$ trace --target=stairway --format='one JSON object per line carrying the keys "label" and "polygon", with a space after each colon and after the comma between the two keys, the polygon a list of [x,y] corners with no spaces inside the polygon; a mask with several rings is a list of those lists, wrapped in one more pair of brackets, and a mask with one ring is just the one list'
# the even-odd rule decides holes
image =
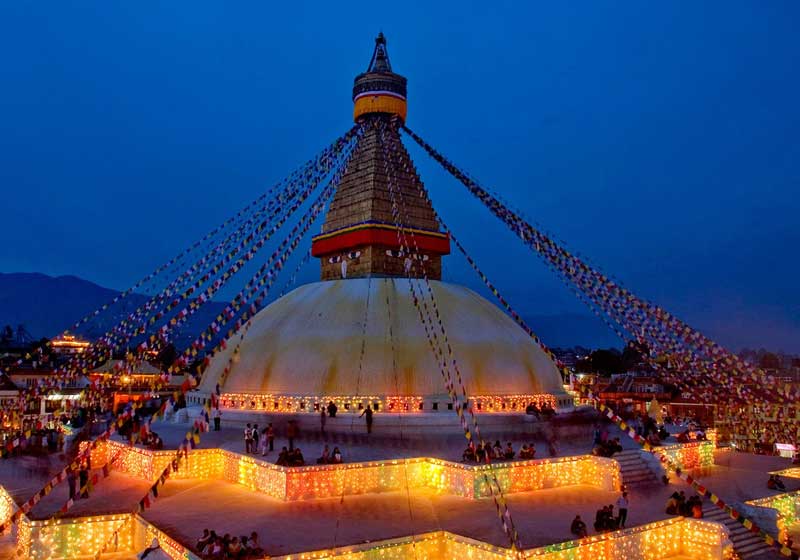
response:
{"label": "stairway", "polygon": [[768,546],[759,535],[753,533],[748,530],[740,523],[732,518],[723,510],[712,504],[704,504],[703,510],[704,520],[716,522],[722,524],[727,528],[735,550],[743,560],[755,559],[762,560],[767,560],[773,558],[781,558],[780,554],[774,549]]}
{"label": "stairway", "polygon": [[632,490],[638,488],[659,484],[661,484],[657,476],[648,466],[642,458],[641,451],[637,450],[626,450],[616,454],[612,458],[619,463],[621,472],[622,483],[627,490]]}

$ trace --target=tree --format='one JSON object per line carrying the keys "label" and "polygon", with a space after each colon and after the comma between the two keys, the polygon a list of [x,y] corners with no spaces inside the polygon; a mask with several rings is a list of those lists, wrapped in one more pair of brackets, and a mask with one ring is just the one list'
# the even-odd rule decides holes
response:
{"label": "tree", "polygon": [[14,331],[10,325],[6,325],[2,330],[2,334],[0,334],[0,346],[11,346],[12,342],[14,338]]}
{"label": "tree", "polygon": [[623,351],[621,358],[622,364],[624,371],[629,371],[640,366],[643,360],[643,351],[633,342],[629,342]]}
{"label": "tree", "polygon": [[592,352],[590,356],[591,364],[594,371],[605,375],[609,375],[613,373],[619,373],[624,371],[622,357],[619,351],[614,349],[600,349]]}
{"label": "tree", "polygon": [[759,367],[763,369],[778,369],[781,367],[781,363],[779,357],[773,353],[769,352],[765,352],[761,357],[759,361]]}
{"label": "tree", "polygon": [[162,370],[166,370],[174,363],[178,356],[177,350],[175,346],[171,343],[163,348],[157,355],[157,362]]}

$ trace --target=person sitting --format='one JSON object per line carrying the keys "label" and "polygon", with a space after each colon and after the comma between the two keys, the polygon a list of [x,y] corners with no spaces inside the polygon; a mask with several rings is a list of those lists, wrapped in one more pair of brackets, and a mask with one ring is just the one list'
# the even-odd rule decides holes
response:
{"label": "person sitting", "polygon": [[785,485],[779,478],[778,475],[772,474],[769,478],[767,483],[767,487],[772,490],[779,490],[784,491],[786,490]]}
{"label": "person sitting", "polygon": [[338,447],[334,447],[334,450],[333,450],[331,462],[335,464],[340,464],[344,461],[343,460],[342,454]]}
{"label": "person sitting", "polygon": [[536,449],[535,445],[532,441],[529,445],[529,451],[530,459],[535,459],[536,457]]}
{"label": "person sitting", "polygon": [[601,532],[604,525],[605,507],[597,510],[596,512],[594,524],[593,525],[596,532]]}
{"label": "person sitting", "polygon": [[277,459],[276,464],[282,466],[289,466],[289,453],[287,447],[284,446],[280,452]]}
{"label": "person sitting", "polygon": [[477,459],[474,445],[471,441],[464,451],[462,455],[462,460],[465,462],[475,462]]}
{"label": "person sitting", "polygon": [[196,547],[200,554],[203,554],[204,550],[212,540],[211,532],[207,529],[204,529],[203,534],[200,538],[196,544]]}
{"label": "person sitting", "polygon": [[159,558],[163,558],[163,551],[157,538],[153,538],[150,546],[144,549],[137,557],[137,559],[142,560],[148,559],[149,560],[155,560]]}
{"label": "person sitting", "polygon": [[260,557],[264,555],[264,549],[259,545],[258,535],[256,531],[252,531],[249,540],[249,546],[250,554],[255,557]]}
{"label": "person sitting", "polygon": [[322,453],[321,457],[316,460],[317,464],[326,464],[330,462],[330,453],[329,448],[327,444],[325,444]]}
{"label": "person sitting", "polygon": [[501,445],[500,444],[499,440],[496,440],[496,441],[492,449],[493,453],[493,458],[497,459],[501,459],[503,456],[503,450]]}
{"label": "person sitting", "polygon": [[594,527],[597,532],[604,532],[608,530],[610,515],[609,511],[607,506],[603,506],[601,509],[596,512],[596,516],[595,520]]}
{"label": "person sitting", "polygon": [[666,504],[665,513],[669,515],[678,515],[679,511],[678,509],[679,505],[678,498],[678,493],[674,492],[670,497]]}
{"label": "person sitting", "polygon": [[571,524],[571,533],[575,535],[579,538],[583,538],[587,537],[587,528],[585,522],[581,519],[580,515],[576,515]]}
{"label": "person sitting", "polygon": [[693,502],[691,506],[691,514],[693,518],[698,519],[703,519],[703,514],[702,499],[698,496],[693,497]]}
{"label": "person sitting", "polygon": [[698,429],[695,433],[695,439],[698,441],[706,441],[707,437],[705,433],[702,429]]}
{"label": "person sitting", "polygon": [[475,453],[477,462],[482,463],[486,462],[487,454],[487,449],[489,449],[489,453],[491,453],[488,443],[485,448],[484,445],[478,444],[477,448]]}
{"label": "person sitting", "polygon": [[305,465],[304,458],[299,447],[297,447],[290,454],[289,460],[290,466],[301,466]]}
{"label": "person sitting", "polygon": [[507,442],[507,445],[503,455],[505,460],[513,460],[515,456],[515,452],[512,445],[512,442]]}
{"label": "person sitting", "polygon": [[687,506],[687,499],[685,495],[684,491],[681,490],[678,495],[677,499],[678,507],[678,515],[686,516],[689,515],[689,509]]}
{"label": "person sitting", "polygon": [[156,433],[153,433],[150,442],[150,448],[153,450],[163,450],[164,446],[162,438]]}
{"label": "person sitting", "polygon": [[613,512],[614,506],[612,503],[605,507],[607,512],[606,516],[605,529],[607,531],[615,531],[618,527],[618,521]]}
{"label": "person sitting", "polygon": [[239,558],[242,552],[242,547],[241,543],[237,537],[233,537],[233,538],[228,546],[228,550],[227,553],[230,558]]}
{"label": "person sitting", "polygon": [[217,537],[215,541],[210,546],[208,556],[214,559],[219,559],[224,558],[225,554],[225,545],[224,541],[222,537]]}
{"label": "person sitting", "polygon": [[526,460],[530,458],[530,454],[529,449],[527,444],[523,444],[519,452],[519,458],[523,460]]}

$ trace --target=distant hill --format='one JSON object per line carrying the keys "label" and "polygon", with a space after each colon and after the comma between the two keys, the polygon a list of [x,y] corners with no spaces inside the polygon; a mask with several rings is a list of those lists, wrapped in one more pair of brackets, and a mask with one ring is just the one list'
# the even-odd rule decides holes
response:
{"label": "distant hill", "polygon": [[[0,327],[8,324],[15,328],[21,323],[34,338],[51,337],[71,327],[74,322],[113,299],[119,292],[74,276],[63,276],[53,277],[38,273],[0,273]],[[594,316],[572,313],[547,315],[527,314],[521,311],[526,321],[549,346],[571,347],[578,345],[589,347],[621,347],[622,343],[604,323]],[[96,338],[111,328],[125,316],[147,301],[147,295],[135,293],[128,296],[108,312],[78,329],[78,333],[91,339]],[[218,302],[212,302],[199,310],[177,338],[177,345],[182,348],[191,343],[192,334],[207,326],[226,304]]]}
{"label": "distant hill", "polygon": [[[34,338],[51,337],[71,328],[72,324],[84,316],[112,300],[119,292],[71,275],[54,277],[38,273],[0,273],[0,326],[10,325],[14,328],[21,323]],[[95,320],[89,322],[76,332],[91,339],[98,337],[147,300],[148,295],[133,293]],[[226,304],[217,302],[211,302],[199,310],[177,339],[178,347],[190,344],[190,334],[204,328]]]}

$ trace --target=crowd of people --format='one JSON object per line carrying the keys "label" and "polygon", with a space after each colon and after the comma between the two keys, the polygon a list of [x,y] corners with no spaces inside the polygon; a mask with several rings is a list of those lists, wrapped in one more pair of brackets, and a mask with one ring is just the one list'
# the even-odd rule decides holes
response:
{"label": "crowd of people", "polygon": [[772,490],[776,490],[785,491],[786,489],[785,485],[777,474],[771,474],[767,482],[767,488]]}
{"label": "crowd of people", "polygon": [[333,451],[331,452],[327,443],[323,448],[321,456],[316,460],[317,464],[341,464],[343,461],[343,457],[341,452],[338,447],[334,447]]}
{"label": "crowd of people", "polygon": [[[616,502],[617,514],[614,513],[614,504],[609,504],[600,508],[596,513],[593,525],[594,529],[597,533],[603,533],[625,528],[628,516],[629,500],[627,492],[623,492]],[[588,527],[579,514],[571,521],[570,532],[578,538],[585,538],[588,534]]]}
{"label": "crowd of people", "polygon": [[300,448],[296,447],[290,450],[285,445],[279,453],[276,462],[277,465],[282,466],[290,466],[294,467],[299,466],[303,466],[306,464]]}
{"label": "crowd of people", "polygon": [[549,420],[556,414],[556,410],[546,402],[539,406],[534,402],[531,402],[526,408],[526,414],[535,416],[537,420],[538,419],[542,419]]}
{"label": "crowd of people", "polygon": [[214,559],[228,559],[232,560],[237,559],[258,558],[264,556],[264,551],[259,542],[258,534],[254,531],[248,536],[232,536],[227,533],[221,536],[212,530],[204,529],[203,533],[196,545],[197,550],[203,558]]}
{"label": "crowd of people", "polygon": [[469,463],[481,463],[489,461],[510,461],[516,458],[523,460],[536,459],[536,448],[534,443],[527,444],[523,444],[519,451],[518,456],[513,446],[512,442],[508,442],[504,448],[498,439],[493,445],[488,441],[484,445],[478,444],[477,446],[472,442],[467,446],[462,455],[462,461]]}
{"label": "crowd of people", "polygon": [[703,517],[702,499],[697,493],[687,499],[685,495],[684,491],[675,491],[669,498],[666,505],[665,512],[669,515],[677,515],[699,519]]}
{"label": "crowd of people", "polygon": [[162,439],[156,432],[148,431],[140,440],[141,444],[149,449],[155,451],[164,449],[164,443]]}
{"label": "crowd of people", "polygon": [[[274,450],[275,430],[271,422],[260,431],[258,426],[248,423],[244,429],[244,441],[245,453],[266,456]],[[279,452],[276,461],[276,465],[293,467],[306,465],[306,461],[300,448],[294,445],[299,435],[299,426],[295,420],[288,420],[286,428],[286,437],[288,441],[288,446],[283,446]],[[331,452],[329,445],[325,444],[320,457],[316,460],[316,464],[338,464],[343,462],[343,457],[339,448],[335,446]],[[335,417],[336,412],[334,404],[334,409],[327,412]]]}
{"label": "crowd of people", "polygon": [[[25,454],[38,455],[52,453],[63,453],[67,435],[86,428],[94,417],[102,413],[100,407],[81,406],[68,411],[50,414],[48,420],[39,420],[25,425],[25,429],[19,430],[4,429],[0,430],[0,453],[3,458]],[[20,442],[19,445],[8,445],[15,440]]]}
{"label": "crowd of people", "polygon": [[69,468],[67,472],[67,477],[70,499],[74,500],[81,499],[88,499],[90,488],[89,482],[91,469],[91,457],[89,456],[81,462],[78,468]]}
{"label": "crowd of people", "polygon": [[[275,430],[271,422],[260,431],[258,425],[247,424],[244,430],[244,443],[245,453],[250,454],[259,454],[265,457],[270,451],[274,451]],[[293,450],[293,444],[294,440],[297,436],[296,429],[296,422],[290,421],[287,427],[287,436]],[[294,426],[295,433],[291,433],[291,426]]]}
{"label": "crowd of people", "polygon": [[593,448],[592,453],[596,456],[611,458],[615,454],[621,452],[623,448],[620,442],[620,438],[616,437],[611,439],[606,438],[604,441],[595,437],[595,444]]}

